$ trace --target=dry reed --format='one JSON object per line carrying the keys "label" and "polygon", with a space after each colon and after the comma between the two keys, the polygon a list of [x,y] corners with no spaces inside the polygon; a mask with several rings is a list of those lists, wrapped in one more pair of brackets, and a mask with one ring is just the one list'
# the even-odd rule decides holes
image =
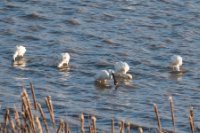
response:
{"label": "dry reed", "polygon": [[192,119],[192,123],[194,127],[194,113],[192,105],[189,109],[189,112]]}
{"label": "dry reed", "polygon": [[60,123],[60,124],[58,128],[56,133],[61,133],[59,132],[64,133],[65,129],[65,125],[63,120],[61,118]]}
{"label": "dry reed", "polygon": [[5,114],[4,117],[4,125],[3,132],[6,133],[7,131],[8,121],[9,123],[8,119],[9,121],[9,111],[10,113],[9,109],[7,109]]}
{"label": "dry reed", "polygon": [[176,132],[175,125],[175,121],[174,112],[174,108],[172,96],[169,96],[168,100],[169,98],[170,108],[172,120],[173,130],[174,133]]}
{"label": "dry reed", "polygon": [[24,112],[21,112],[21,115],[24,121],[24,125],[20,126],[22,127],[22,131],[26,131],[27,129],[28,127],[29,129],[27,122],[26,117]]}
{"label": "dry reed", "polygon": [[81,128],[81,133],[85,133],[84,124],[84,114],[82,112],[80,115]]}
{"label": "dry reed", "polygon": [[35,130],[34,123],[33,115],[32,115],[30,102],[29,101],[28,95],[25,89],[24,89],[21,94],[22,101],[24,106],[25,112],[25,116],[29,117],[28,118],[29,123],[32,130],[33,132]]}
{"label": "dry reed", "polygon": [[56,125],[54,117],[54,112],[52,103],[51,98],[51,96],[47,96],[45,100],[46,104],[48,108],[48,110],[50,114],[50,116],[54,130],[55,132],[56,130]]}
{"label": "dry reed", "polygon": [[114,131],[114,118],[112,118],[112,124],[111,133],[114,133],[115,129]]}
{"label": "dry reed", "polygon": [[194,126],[192,120],[193,122],[192,117],[193,116],[189,115],[189,120],[191,131],[191,133],[194,133]]}
{"label": "dry reed", "polygon": [[37,128],[36,132],[39,133],[43,133],[42,127],[40,121],[38,117],[36,115],[35,120],[35,121]]}
{"label": "dry reed", "polygon": [[13,133],[17,132],[15,130],[15,125],[11,117],[9,119],[12,132]]}
{"label": "dry reed", "polygon": [[130,123],[128,121],[127,126],[127,133],[130,133]]}
{"label": "dry reed", "polygon": [[69,132],[69,128],[67,122],[65,122],[65,133],[68,133]]}
{"label": "dry reed", "polygon": [[16,124],[16,125],[18,133],[22,132],[21,131],[21,123],[19,118],[19,114],[17,110],[16,106],[14,107],[15,113],[14,113]]}
{"label": "dry reed", "polygon": [[191,131],[191,133],[194,133],[194,116],[193,107],[190,107],[189,112],[189,120]]}
{"label": "dry reed", "polygon": [[143,129],[140,127],[138,128],[139,132],[139,133],[143,133]]}
{"label": "dry reed", "polygon": [[64,120],[61,119],[61,132],[64,133],[65,131],[65,125]]}
{"label": "dry reed", "polygon": [[44,113],[42,109],[40,104],[38,102],[37,105],[39,109],[41,115],[45,126],[45,128],[47,132],[48,133],[50,133],[50,131],[48,127],[48,125],[46,119],[44,115]]}
{"label": "dry reed", "polygon": [[157,121],[158,127],[159,132],[162,133],[162,131],[160,119],[157,106],[158,105],[154,104],[154,113],[155,111]]}
{"label": "dry reed", "polygon": [[33,101],[34,103],[34,107],[36,111],[38,109],[37,104],[37,102],[34,89],[32,82],[30,80],[30,84],[32,95]]}
{"label": "dry reed", "polygon": [[89,133],[93,133],[93,129],[91,124],[89,124]]}
{"label": "dry reed", "polygon": [[[4,115],[4,123],[0,124],[0,132],[7,133],[7,132],[18,133],[43,133],[43,131],[49,133],[51,132],[48,126],[47,120],[45,117],[45,115],[41,106],[36,100],[34,89],[32,83],[30,82],[31,89],[33,98],[34,109],[38,112],[40,112],[40,116],[33,116],[33,114],[30,101],[27,93],[25,89],[24,88],[21,94],[22,111],[21,112],[17,110],[16,106],[14,106],[14,113],[12,114],[9,109],[6,109],[6,111]],[[50,114],[50,119],[53,125],[54,131],[54,132],[61,133],[71,133],[71,131],[69,127],[67,122],[61,119],[60,122],[58,129],[56,129],[56,122],[55,122],[53,106],[50,95],[49,97],[48,95],[45,100],[48,110]],[[158,112],[158,109],[156,103],[154,106],[154,111],[156,115],[158,130],[160,133],[164,132],[171,133],[175,133],[175,124],[174,111],[174,107],[172,97],[169,97],[170,108],[172,120],[173,132],[171,131],[165,130],[161,128],[161,124]],[[91,117],[91,122],[89,123],[89,127],[84,127],[85,121],[84,115],[82,112],[80,115],[80,119],[81,133],[85,133],[85,130],[89,130],[90,133],[97,133],[96,119],[95,115]],[[130,128],[134,128],[139,130],[140,133],[143,133],[143,130],[148,130],[148,128],[143,126],[130,123],[126,123],[122,120],[121,119],[119,126],[119,131],[120,133],[124,133],[124,128],[126,125],[127,133],[130,133]],[[189,114],[189,122],[191,130],[192,133],[194,133],[194,114],[193,109],[194,108],[190,107]],[[112,120],[111,129],[111,133],[115,132],[114,126],[115,128],[114,118],[113,116]],[[44,125],[44,130],[42,126],[42,125]]]}
{"label": "dry reed", "polygon": [[125,121],[121,120],[119,125],[120,131],[120,133],[124,133],[124,122]]}
{"label": "dry reed", "polygon": [[92,123],[92,125],[93,133],[96,133],[96,117],[94,116],[91,117]]}

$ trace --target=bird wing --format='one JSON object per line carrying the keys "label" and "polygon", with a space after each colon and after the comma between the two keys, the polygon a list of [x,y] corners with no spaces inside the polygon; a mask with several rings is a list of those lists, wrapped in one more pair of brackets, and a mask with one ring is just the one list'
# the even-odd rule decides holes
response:
{"label": "bird wing", "polygon": [[19,56],[23,56],[25,53],[26,52],[26,48],[23,46],[17,46],[18,57]]}
{"label": "bird wing", "polygon": [[109,74],[106,70],[103,70],[99,71],[95,76],[96,81],[97,80],[101,80],[108,79],[109,78]]}
{"label": "bird wing", "polygon": [[129,70],[129,65],[125,62],[116,62],[114,66],[116,73],[127,73]]}
{"label": "bird wing", "polygon": [[62,60],[67,64],[68,64],[70,59],[70,55],[67,53],[62,53]]}

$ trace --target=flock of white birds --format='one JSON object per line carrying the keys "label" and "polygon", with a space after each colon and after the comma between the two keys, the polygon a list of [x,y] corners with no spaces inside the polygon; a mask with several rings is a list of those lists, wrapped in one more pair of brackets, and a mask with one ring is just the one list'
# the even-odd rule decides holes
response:
{"label": "flock of white birds", "polygon": [[[95,76],[95,81],[99,84],[103,85],[107,85],[107,83],[108,81],[113,79],[114,80],[114,84],[116,85],[118,80],[130,80],[132,79],[132,75],[128,73],[126,72],[128,72],[130,68],[128,64],[125,62],[119,61],[114,64],[114,70],[108,69],[110,70],[100,70]],[[182,70],[181,68],[183,63],[182,58],[181,56],[177,55],[173,55],[171,58],[171,67],[173,72],[181,72]],[[23,46],[16,46],[16,50],[13,56],[13,62],[14,64],[18,64],[20,65],[26,51],[26,48]],[[69,53],[61,53],[61,59],[57,66],[60,69],[69,67],[69,63],[70,57]]]}

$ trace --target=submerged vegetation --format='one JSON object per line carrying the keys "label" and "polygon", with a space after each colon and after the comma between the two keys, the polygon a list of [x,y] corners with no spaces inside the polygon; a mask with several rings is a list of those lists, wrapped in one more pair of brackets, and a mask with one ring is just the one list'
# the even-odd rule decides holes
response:
{"label": "submerged vegetation", "polygon": [[[47,96],[45,99],[46,107],[48,110],[50,118],[51,121],[47,121],[46,114],[44,114],[43,109],[41,105],[37,100],[35,95],[34,88],[32,82],[30,82],[30,86],[32,94],[32,100],[30,100],[30,99],[25,88],[22,91],[20,96],[21,98],[21,110],[18,110],[15,105],[13,109],[9,108],[6,109],[4,115],[4,120],[5,121],[0,124],[0,132],[5,133],[11,132],[14,133],[41,133],[45,132],[49,133],[53,132],[60,133],[70,133],[71,131],[69,124],[64,119],[60,119],[60,121],[55,121],[53,102],[52,104],[51,96]],[[176,127],[174,111],[174,107],[172,98],[170,95],[169,100],[170,108],[172,123],[172,130],[167,130],[162,128],[159,114],[157,105],[155,103],[154,106],[155,117],[158,125],[151,129],[146,127],[121,120],[119,123],[115,123],[115,122],[114,118],[110,118],[110,127],[109,132],[113,133],[117,131],[118,132],[122,133],[126,132],[129,133],[133,130],[138,130],[139,133],[143,133],[143,130],[151,132],[153,130],[159,133],[176,133]],[[90,119],[86,121],[90,122],[86,126],[85,119],[83,111],[79,116],[80,123],[77,127],[81,133],[89,132],[90,133],[95,133],[99,132],[96,124],[97,118],[93,115],[90,116],[92,117],[86,117]],[[188,120],[188,125],[189,123],[191,129],[191,133],[195,133],[195,130],[199,130],[199,127],[195,128],[194,121],[194,114],[192,106],[191,108],[190,106]],[[116,129],[116,126],[120,128]],[[29,102],[32,101],[34,102]]]}

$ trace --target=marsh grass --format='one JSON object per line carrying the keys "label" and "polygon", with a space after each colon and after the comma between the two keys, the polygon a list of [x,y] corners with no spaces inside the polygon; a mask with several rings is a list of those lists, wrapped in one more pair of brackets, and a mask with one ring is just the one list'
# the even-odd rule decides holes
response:
{"label": "marsh grass", "polygon": [[[52,132],[57,133],[71,133],[71,130],[69,124],[64,119],[60,119],[60,120],[57,124],[55,118],[53,105],[52,101],[51,96],[46,96],[45,101],[46,105],[45,110],[47,107],[51,122],[49,123],[48,124],[47,119],[45,116],[48,114],[44,114],[43,109],[41,105],[37,100],[35,95],[35,91],[32,82],[30,82],[30,86],[32,94],[32,99],[33,103],[31,104],[29,97],[27,93],[26,89],[23,89],[20,96],[21,98],[21,104],[22,106],[20,111],[18,110],[17,109],[15,105],[12,111],[9,108],[5,110],[3,123],[0,123],[0,133],[11,133],[9,132],[16,133],[41,133],[45,132],[50,133]],[[111,119],[110,129],[109,129],[111,133],[119,132],[122,133],[126,132],[127,133],[131,133],[132,130],[136,131],[137,129],[139,133],[143,133],[143,129],[145,131],[149,131],[149,128],[146,127],[141,125],[134,124],[129,121],[129,122],[123,121],[125,120],[120,120],[118,126],[119,126],[118,131],[115,128],[115,120],[113,116]],[[157,128],[151,128],[155,130],[156,130],[160,133],[174,133],[176,132],[175,125],[176,125],[175,121],[174,106],[173,101],[171,96],[170,95],[169,100],[170,110],[172,122],[172,130],[167,130],[162,128],[161,123],[160,117],[158,112],[158,108],[156,104],[154,104],[153,109],[155,113],[155,117],[157,122]],[[85,117],[83,112],[79,114],[80,126],[79,128],[81,133],[89,132],[90,133],[97,133],[99,132],[96,122],[97,124],[97,118],[93,115],[91,116],[89,121],[88,126],[85,126]],[[192,133],[196,132],[195,131],[194,116],[194,112],[192,107],[190,107],[189,110],[189,125]],[[52,126],[47,125],[51,123]]]}

